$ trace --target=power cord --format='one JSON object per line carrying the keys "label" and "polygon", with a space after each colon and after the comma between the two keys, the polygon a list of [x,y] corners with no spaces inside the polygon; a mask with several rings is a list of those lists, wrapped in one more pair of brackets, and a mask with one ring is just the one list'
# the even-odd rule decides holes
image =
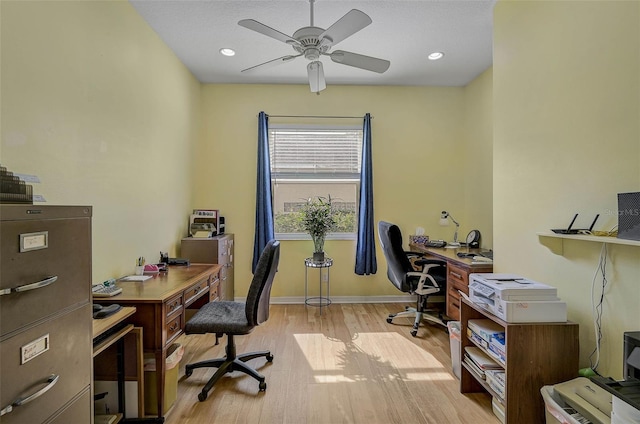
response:
{"label": "power cord", "polygon": [[[589,356],[591,370],[598,375],[597,369],[599,365],[600,355],[600,348],[602,337],[602,310],[606,287],[608,282],[606,274],[607,256],[607,243],[603,243],[600,255],[599,262],[593,277],[591,291],[592,314],[594,321],[594,329],[596,345],[594,349]],[[601,276],[601,289],[596,303],[595,299],[596,295],[596,283],[599,273]],[[595,355],[595,364],[593,358]]]}

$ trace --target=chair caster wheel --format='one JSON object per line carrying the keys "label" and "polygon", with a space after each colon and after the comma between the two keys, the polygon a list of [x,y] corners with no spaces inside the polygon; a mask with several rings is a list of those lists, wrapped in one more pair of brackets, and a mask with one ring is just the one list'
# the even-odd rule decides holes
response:
{"label": "chair caster wheel", "polygon": [[259,391],[261,392],[265,392],[267,387],[267,386],[266,382],[260,382],[259,385]]}
{"label": "chair caster wheel", "polygon": [[191,368],[189,368],[185,367],[185,377],[187,378],[191,376],[193,371]]}
{"label": "chair caster wheel", "polygon": [[413,337],[416,337],[417,335],[417,330],[411,330],[410,333]]}
{"label": "chair caster wheel", "polygon": [[267,362],[273,362],[274,356],[272,354],[268,354],[266,357]]}
{"label": "chair caster wheel", "polygon": [[386,319],[387,323],[391,324],[393,319],[392,317],[389,317]]}
{"label": "chair caster wheel", "polygon": [[206,400],[208,395],[207,394],[207,393],[203,391],[204,392],[199,393],[198,396],[199,401],[202,402]]}

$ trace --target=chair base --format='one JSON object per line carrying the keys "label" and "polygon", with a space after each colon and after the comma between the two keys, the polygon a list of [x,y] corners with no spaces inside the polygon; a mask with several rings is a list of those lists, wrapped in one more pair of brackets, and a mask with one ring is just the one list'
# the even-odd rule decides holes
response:
{"label": "chair base", "polygon": [[427,313],[429,310],[423,310],[421,311],[416,308],[410,307],[406,307],[405,311],[393,314],[389,314],[387,318],[387,322],[391,324],[394,318],[399,317],[414,317],[414,323],[412,329],[410,333],[413,337],[417,336],[418,329],[422,320],[428,321],[447,327],[447,320],[442,313],[438,313],[438,316]]}
{"label": "chair base", "polygon": [[260,357],[265,357],[268,362],[272,362],[274,358],[270,351],[253,352],[236,355],[235,346],[233,335],[228,335],[228,342],[226,348],[226,357],[207,360],[185,365],[185,376],[190,377],[194,369],[213,367],[218,369],[205,385],[198,397],[201,402],[206,400],[209,392],[220,378],[225,374],[237,371],[242,372],[250,376],[259,381],[259,391],[264,392],[267,387],[264,376],[248,365],[244,362]]}

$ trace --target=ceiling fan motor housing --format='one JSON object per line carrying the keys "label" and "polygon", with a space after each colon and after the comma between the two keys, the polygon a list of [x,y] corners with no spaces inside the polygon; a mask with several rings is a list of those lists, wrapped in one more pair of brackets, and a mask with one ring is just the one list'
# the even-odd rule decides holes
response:
{"label": "ceiling fan motor housing", "polygon": [[301,44],[291,46],[298,52],[304,54],[305,58],[312,61],[316,60],[331,47],[330,45],[322,44],[318,36],[322,34],[325,30],[321,28],[309,26],[301,28],[294,33],[292,38],[296,39]]}

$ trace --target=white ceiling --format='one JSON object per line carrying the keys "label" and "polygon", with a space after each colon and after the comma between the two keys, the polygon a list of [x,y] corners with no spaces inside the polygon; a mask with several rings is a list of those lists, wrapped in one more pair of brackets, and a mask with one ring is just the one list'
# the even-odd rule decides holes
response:
{"label": "white ceiling", "polygon": [[[372,0],[350,1],[317,0],[314,4],[314,26],[326,29],[351,9],[358,9],[370,16],[373,23],[333,47],[330,51],[343,50],[389,60],[392,65],[382,74],[334,63],[326,56],[322,57],[327,84],[384,85],[405,85],[464,86],[492,65],[492,28],[494,0],[390,0]],[[307,60],[303,57],[269,68],[247,73],[239,71],[270,60],[296,53],[289,45],[238,25],[240,19],[253,19],[290,36],[299,28],[310,25],[310,6],[308,0],[273,1],[267,0],[129,0],[132,5],[200,82],[207,83],[272,83],[307,84]],[[446,54],[443,59],[436,61],[427,60],[427,53],[440,50]],[[218,52],[222,48],[233,48],[237,54],[232,57],[223,56]]]}

